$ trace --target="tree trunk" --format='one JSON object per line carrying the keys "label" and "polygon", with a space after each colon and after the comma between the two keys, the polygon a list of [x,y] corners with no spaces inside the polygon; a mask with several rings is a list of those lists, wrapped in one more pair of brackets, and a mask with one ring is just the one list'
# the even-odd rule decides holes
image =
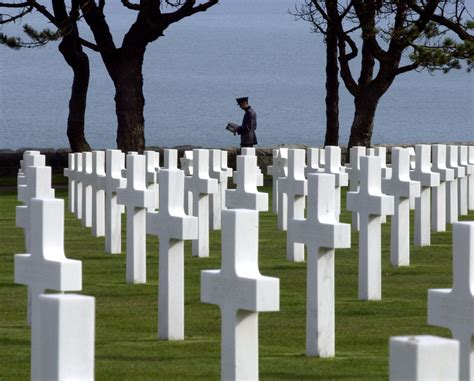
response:
{"label": "tree trunk", "polygon": [[359,96],[355,97],[354,103],[355,105],[355,110],[354,117],[351,128],[351,132],[349,141],[348,148],[355,146],[362,146],[369,147],[371,144],[371,139],[373,131],[375,114],[380,97],[366,94],[362,94]]}
{"label": "tree trunk", "polygon": [[90,72],[89,69],[89,61],[87,55],[82,52],[78,54],[72,67],[74,74],[73,82],[69,104],[69,112],[67,126],[67,135],[69,140],[71,151],[76,152],[90,151],[91,147],[86,140],[84,132],[86,103]]}
{"label": "tree trunk", "polygon": [[88,89],[90,73],[88,56],[83,51],[79,38],[79,34],[76,23],[68,18],[65,5],[63,1],[53,1],[53,7],[56,18],[61,21],[63,36],[58,48],[63,57],[72,70],[74,75],[69,104],[69,112],[67,124],[67,134],[71,150],[75,152],[91,151],[91,147],[86,140],[84,132],[85,116]]}
{"label": "tree trunk", "polygon": [[134,151],[142,154],[145,148],[144,121],[144,109],[145,101],[143,93],[143,78],[142,74],[143,54],[139,54],[134,56],[127,55],[126,59],[123,59],[117,68],[116,75],[114,81],[116,92],[115,99],[118,124],[117,133],[117,147],[124,152]]}
{"label": "tree trunk", "polygon": [[338,71],[339,73],[338,60],[337,31],[336,19],[338,18],[337,1],[328,1],[327,4],[328,15],[331,21],[328,21],[326,43],[326,96],[325,100],[326,106],[326,133],[324,145],[338,146],[339,142],[339,91]]}

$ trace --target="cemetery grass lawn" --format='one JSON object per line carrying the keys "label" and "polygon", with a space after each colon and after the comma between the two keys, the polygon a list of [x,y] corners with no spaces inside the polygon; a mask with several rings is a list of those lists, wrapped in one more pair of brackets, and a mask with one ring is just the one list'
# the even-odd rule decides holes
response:
{"label": "cemetery grass lawn", "polygon": [[[383,300],[378,302],[362,302],[357,300],[357,234],[352,234],[352,249],[336,250],[336,357],[331,359],[309,358],[304,355],[305,347],[306,263],[288,263],[285,253],[285,233],[276,229],[276,217],[269,212],[260,215],[260,246],[259,261],[261,274],[280,278],[280,312],[262,313],[259,320],[260,376],[262,380],[287,379],[388,379],[388,341],[390,336],[431,334],[450,337],[449,330],[427,326],[427,289],[451,287],[452,270],[451,253],[451,232],[432,234],[432,247],[411,247],[411,267],[393,269],[389,264],[389,221],[383,228]],[[185,260],[186,318],[185,328],[186,340],[181,342],[157,341],[157,238],[148,237],[147,269],[148,283],[143,285],[125,284],[125,255],[104,254],[104,239],[91,237],[90,229],[83,228],[70,212],[65,212],[65,252],[68,258],[83,260],[83,294],[96,297],[96,380],[204,379],[215,380],[220,379],[220,313],[218,307],[200,303],[200,270],[220,268],[220,232],[212,232],[210,258],[202,259],[190,257],[190,243],[186,244]],[[23,231],[15,227],[16,194],[0,192],[0,380],[29,380],[30,333],[26,323],[26,287],[14,284],[13,269],[13,254],[24,252]],[[342,222],[350,222],[350,214],[345,212],[341,218]],[[66,198],[66,190],[58,190],[57,197]],[[474,219],[472,212],[462,220]],[[125,252],[125,231],[122,246]]]}

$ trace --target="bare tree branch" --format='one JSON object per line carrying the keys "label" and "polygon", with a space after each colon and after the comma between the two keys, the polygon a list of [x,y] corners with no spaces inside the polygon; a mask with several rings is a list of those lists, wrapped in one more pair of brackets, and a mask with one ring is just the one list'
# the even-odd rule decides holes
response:
{"label": "bare tree branch", "polygon": [[138,12],[141,8],[140,4],[136,4],[132,3],[128,0],[121,0],[122,4],[127,8],[133,10],[137,10]]}
{"label": "bare tree branch", "polygon": [[29,13],[34,9],[32,8],[34,7],[30,6],[26,8],[21,12],[14,16],[11,16],[5,19],[1,19],[0,21],[0,25],[9,23],[21,18],[25,15]]}

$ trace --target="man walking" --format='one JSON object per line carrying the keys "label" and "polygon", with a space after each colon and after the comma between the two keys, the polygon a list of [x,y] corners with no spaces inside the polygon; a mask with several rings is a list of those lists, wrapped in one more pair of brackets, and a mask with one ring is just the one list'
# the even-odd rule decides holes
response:
{"label": "man walking", "polygon": [[258,144],[255,131],[257,127],[257,118],[255,110],[248,104],[248,97],[236,98],[237,103],[241,109],[245,111],[244,117],[243,118],[242,125],[236,129],[236,133],[241,136],[241,147],[252,147],[257,144]]}

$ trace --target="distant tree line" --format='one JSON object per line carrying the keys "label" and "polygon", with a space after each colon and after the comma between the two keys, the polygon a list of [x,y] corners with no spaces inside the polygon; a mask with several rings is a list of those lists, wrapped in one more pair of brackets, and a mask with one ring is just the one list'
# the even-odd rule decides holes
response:
{"label": "distant tree line", "polygon": [[[474,46],[474,20],[461,0],[298,0],[293,13],[297,18],[310,22],[314,31],[323,35],[326,46],[326,128],[325,145],[339,145],[339,77],[354,99],[354,113],[348,146],[370,146],[378,103],[399,75],[414,70],[440,70],[446,73],[453,69],[460,69],[463,61],[468,71],[473,68]],[[120,0],[123,6],[137,15],[119,46],[115,42],[105,17],[106,0],[53,0],[47,7],[43,1],[11,1],[0,3],[1,24],[12,23],[36,10],[56,28],[38,30],[25,23],[23,30],[28,39],[0,34],[0,43],[14,49],[42,46],[50,41],[59,40],[59,51],[73,72],[67,129],[70,146],[73,151],[86,151],[91,149],[85,137],[84,126],[90,70],[88,56],[84,50],[99,54],[114,85],[117,122],[117,147],[122,150],[143,152],[145,145],[145,132],[143,82],[143,61],[147,45],[162,37],[169,26],[197,13],[204,12],[218,3],[218,0],[136,0]],[[77,25],[83,19],[94,36],[94,42],[81,38]],[[351,64],[359,59],[359,70],[357,74]]]}

